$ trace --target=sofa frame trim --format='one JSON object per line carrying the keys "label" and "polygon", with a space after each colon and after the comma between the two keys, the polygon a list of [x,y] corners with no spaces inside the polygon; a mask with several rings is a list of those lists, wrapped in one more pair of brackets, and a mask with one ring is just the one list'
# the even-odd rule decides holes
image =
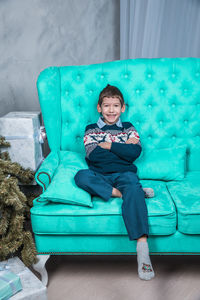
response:
{"label": "sofa frame trim", "polygon": [[[37,252],[37,255],[85,255],[83,254],[90,255],[88,254],[95,255],[132,255],[138,253],[136,252]],[[148,253],[155,255],[172,255],[170,254],[177,255],[200,255],[200,253],[198,252],[151,252],[151,251]]]}
{"label": "sofa frame trim", "polygon": [[46,190],[46,186],[45,183],[42,182],[39,178],[40,174],[46,174],[48,176],[49,180],[49,185],[51,183],[51,179],[50,175],[46,172],[42,171],[43,172],[39,172],[37,176],[37,180],[44,186],[44,190]]}

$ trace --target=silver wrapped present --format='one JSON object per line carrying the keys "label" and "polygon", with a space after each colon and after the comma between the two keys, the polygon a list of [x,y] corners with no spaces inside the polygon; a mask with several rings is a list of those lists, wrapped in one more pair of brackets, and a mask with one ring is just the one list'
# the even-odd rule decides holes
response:
{"label": "silver wrapped present", "polygon": [[12,145],[9,147],[4,149],[2,148],[3,151],[8,151],[11,159],[14,162],[18,162],[22,167],[31,169],[34,171],[36,171],[44,159],[43,155],[43,151],[42,144],[44,141],[44,127],[40,125],[40,116],[41,112],[11,112],[0,118],[0,135],[4,136],[6,140]]}
{"label": "silver wrapped present", "polygon": [[[18,257],[14,257],[7,260],[0,262],[0,269],[2,267],[16,274],[20,279],[22,287],[22,288],[21,292],[20,290],[14,295],[9,299],[16,300],[26,300],[24,299],[33,300],[47,300],[47,291],[46,287],[42,283],[30,269],[24,265],[24,264]],[[2,299],[1,296],[0,299]]]}
{"label": "silver wrapped present", "polygon": [[10,297],[14,295],[18,292],[22,290],[22,286],[21,282],[20,277],[11,271],[6,269],[1,268],[0,271],[0,299],[5,300],[10,299]]}

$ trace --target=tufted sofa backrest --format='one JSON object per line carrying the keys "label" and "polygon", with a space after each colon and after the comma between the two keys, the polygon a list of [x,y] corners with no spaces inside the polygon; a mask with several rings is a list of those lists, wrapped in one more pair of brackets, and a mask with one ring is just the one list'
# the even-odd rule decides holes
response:
{"label": "tufted sofa backrest", "polygon": [[188,170],[200,170],[200,161],[195,161],[200,155],[200,58],[158,58],[156,59],[133,59],[109,62],[101,64],[59,67],[49,67],[40,73],[37,83],[39,99],[47,134],[49,145],[51,150],[64,150],[85,153],[83,142],[84,131],[87,124],[96,122],[99,116],[96,108],[99,94],[102,89],[108,84],[115,85],[120,89],[124,96],[126,107],[126,111],[121,116],[122,121],[129,121],[133,123],[140,135],[143,148],[164,148],[186,144],[189,158]]}

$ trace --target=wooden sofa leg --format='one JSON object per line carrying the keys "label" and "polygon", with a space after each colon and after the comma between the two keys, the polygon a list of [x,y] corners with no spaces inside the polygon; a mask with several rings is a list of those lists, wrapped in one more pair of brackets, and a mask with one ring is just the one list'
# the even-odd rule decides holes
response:
{"label": "wooden sofa leg", "polygon": [[48,274],[46,270],[45,265],[50,256],[51,255],[37,255],[38,262],[32,265],[33,269],[40,273],[41,277],[41,282],[42,280],[43,285],[47,286],[48,282]]}

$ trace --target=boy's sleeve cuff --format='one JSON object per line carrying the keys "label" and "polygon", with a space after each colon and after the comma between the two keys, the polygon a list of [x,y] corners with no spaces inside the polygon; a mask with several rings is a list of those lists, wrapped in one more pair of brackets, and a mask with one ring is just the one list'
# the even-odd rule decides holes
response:
{"label": "boy's sleeve cuff", "polygon": [[117,144],[116,142],[112,142],[111,145],[110,151],[113,152],[115,151]]}

